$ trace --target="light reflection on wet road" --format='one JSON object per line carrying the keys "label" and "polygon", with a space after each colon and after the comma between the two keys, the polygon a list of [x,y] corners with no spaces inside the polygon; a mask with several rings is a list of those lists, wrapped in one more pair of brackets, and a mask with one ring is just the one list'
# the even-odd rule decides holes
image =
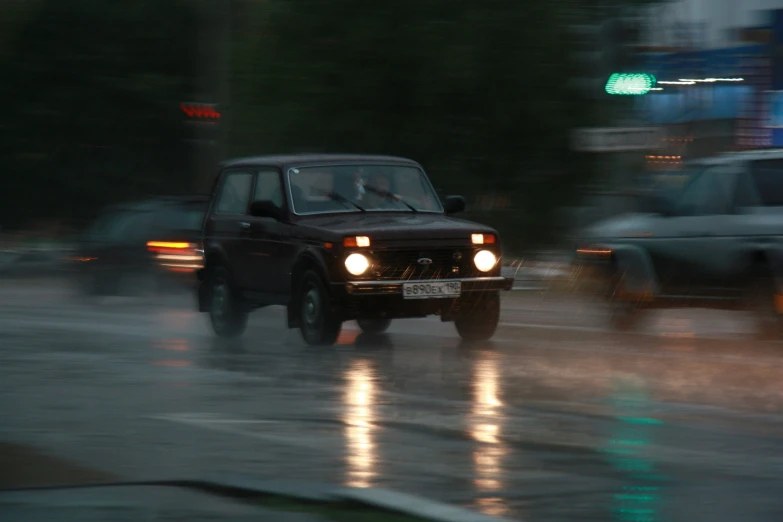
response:
{"label": "light reflection on wet road", "polygon": [[344,417],[345,428],[347,472],[346,485],[353,487],[371,487],[375,476],[376,458],[376,452],[373,437],[374,427],[373,409],[376,405],[374,399],[375,377],[371,363],[365,360],[354,360],[344,375],[347,384],[344,402],[346,406]]}
{"label": "light reflection on wet road", "polygon": [[498,396],[501,386],[499,381],[500,377],[499,358],[496,354],[489,353],[485,359],[480,359],[474,363],[474,398],[470,426],[471,437],[478,443],[473,451],[475,487],[479,495],[477,503],[485,513],[498,516],[505,516],[509,510],[502,493],[504,489],[502,467],[504,459],[509,452],[502,440],[502,404]]}
{"label": "light reflection on wet road", "polygon": [[699,311],[652,315],[640,336],[606,333],[594,305],[519,293],[504,302],[503,325],[494,341],[470,346],[459,341],[451,325],[432,320],[395,322],[388,336],[369,338],[349,324],[334,349],[304,346],[297,332],[284,329],[281,309],[257,312],[244,339],[227,343],[210,337],[204,318],[188,309],[193,299],[172,296],[164,303],[116,299],[91,304],[75,303],[57,289],[28,288],[0,289],[0,416],[0,438],[27,444],[130,477],[192,476],[215,471],[249,472],[260,476],[325,480],[361,487],[390,487],[472,507],[486,513],[528,520],[783,520],[783,506],[778,498],[783,481],[783,388],[783,344],[748,341],[744,318]]}

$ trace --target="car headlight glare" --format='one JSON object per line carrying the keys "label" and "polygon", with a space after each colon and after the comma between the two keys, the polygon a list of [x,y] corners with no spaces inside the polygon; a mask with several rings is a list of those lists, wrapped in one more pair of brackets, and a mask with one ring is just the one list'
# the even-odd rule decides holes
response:
{"label": "car headlight glare", "polygon": [[349,273],[353,275],[357,276],[361,275],[366,272],[370,265],[369,261],[367,257],[361,254],[355,253],[351,253],[345,260],[345,266]]}
{"label": "car headlight glare", "polygon": [[475,254],[474,259],[474,263],[477,269],[483,272],[488,272],[494,268],[497,262],[497,257],[491,252],[487,250],[481,250]]}

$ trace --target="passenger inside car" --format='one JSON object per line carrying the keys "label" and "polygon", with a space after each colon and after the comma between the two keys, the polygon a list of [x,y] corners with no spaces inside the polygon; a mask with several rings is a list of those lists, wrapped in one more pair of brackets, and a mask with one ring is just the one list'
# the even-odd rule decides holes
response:
{"label": "passenger inside car", "polygon": [[377,174],[369,181],[368,185],[380,192],[370,191],[367,197],[367,204],[368,208],[379,209],[395,209],[399,208],[399,204],[388,196],[384,196],[383,193],[392,194],[392,184],[388,177],[384,174]]}
{"label": "passenger inside car", "polygon": [[395,194],[411,205],[412,204],[420,210],[437,211],[438,209],[437,201],[429,196],[429,191],[422,183],[421,177],[416,172],[409,169],[400,169],[395,172],[395,179],[398,189]]}

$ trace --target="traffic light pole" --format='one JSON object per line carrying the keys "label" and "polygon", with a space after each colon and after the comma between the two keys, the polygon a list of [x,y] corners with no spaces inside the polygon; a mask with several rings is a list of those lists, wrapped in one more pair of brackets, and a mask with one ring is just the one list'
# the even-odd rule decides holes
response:
{"label": "traffic light pole", "polygon": [[212,125],[197,125],[193,155],[196,159],[193,171],[195,191],[202,192],[210,189],[218,163],[226,158],[229,150],[231,111],[231,36],[233,0],[200,0],[198,22],[199,26],[198,71],[197,97],[203,104],[217,104],[220,109],[220,120]]}
{"label": "traffic light pole", "polygon": [[[639,21],[628,16],[635,13],[624,10],[624,6],[616,1],[593,2],[591,8],[581,11],[579,23],[574,26],[575,70],[582,71],[574,83],[578,94],[589,100],[591,116],[600,127],[626,126],[636,127],[633,107],[629,102],[637,95],[646,94],[654,85],[654,78],[641,72],[635,62],[638,28],[628,20]],[[605,152],[593,158],[598,181],[606,188],[623,190],[628,187],[629,177],[642,154],[638,152]]]}

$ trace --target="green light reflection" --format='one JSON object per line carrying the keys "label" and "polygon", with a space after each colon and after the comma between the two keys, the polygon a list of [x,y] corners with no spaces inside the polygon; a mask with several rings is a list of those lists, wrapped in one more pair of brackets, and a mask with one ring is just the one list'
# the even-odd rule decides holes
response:
{"label": "green light reflection", "polygon": [[612,432],[607,444],[602,450],[611,466],[625,475],[629,483],[622,486],[620,491],[614,494],[611,509],[612,519],[627,522],[653,522],[659,519],[657,505],[661,499],[661,487],[657,485],[664,477],[655,473],[655,462],[647,455],[657,427],[664,425],[662,421],[646,414],[650,408],[649,396],[641,383],[624,380],[618,382],[610,401],[614,409],[615,421],[612,425]]}

